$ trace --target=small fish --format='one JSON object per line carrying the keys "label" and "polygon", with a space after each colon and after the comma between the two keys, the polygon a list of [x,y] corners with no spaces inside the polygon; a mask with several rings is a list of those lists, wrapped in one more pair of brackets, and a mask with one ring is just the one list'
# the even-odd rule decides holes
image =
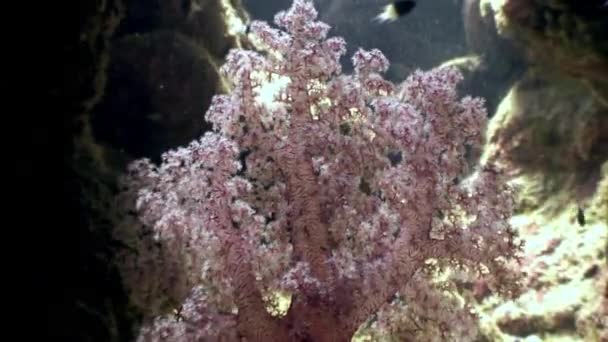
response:
{"label": "small fish", "polygon": [[580,226],[584,226],[586,221],[585,218],[584,211],[580,206],[578,207],[577,220]]}
{"label": "small fish", "polygon": [[391,4],[384,6],[383,11],[374,18],[376,21],[383,22],[392,22],[407,14],[412,11],[416,4],[415,1],[393,1]]}

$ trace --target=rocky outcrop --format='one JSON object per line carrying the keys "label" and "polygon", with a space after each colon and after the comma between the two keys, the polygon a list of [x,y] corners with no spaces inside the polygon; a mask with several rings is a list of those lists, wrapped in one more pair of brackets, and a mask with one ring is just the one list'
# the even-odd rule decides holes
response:
{"label": "rocky outcrop", "polygon": [[487,317],[486,332],[490,340],[520,339],[535,341],[566,339],[570,341],[608,341],[608,205],[608,107],[606,103],[604,70],[608,63],[606,44],[607,9],[597,2],[543,1],[486,1],[493,14],[499,36],[511,41],[522,53],[529,68],[513,84],[493,115],[487,137],[489,142],[482,158],[498,158],[511,170],[513,183],[518,184],[521,191],[518,203],[518,214],[513,221],[526,245],[521,265],[526,273],[522,295],[512,302],[500,302],[491,296],[483,301],[482,310]]}
{"label": "rocky outcrop", "polygon": [[[117,190],[117,178],[124,170],[125,163],[135,157],[157,158],[166,148],[174,147],[199,135],[205,128],[203,117],[211,95],[222,90],[222,83],[217,70],[218,63],[230,48],[243,43],[230,32],[225,13],[230,12],[236,19],[243,9],[220,6],[220,1],[163,1],[159,2],[110,0],[101,2],[83,0],[78,7],[79,25],[72,28],[57,46],[59,65],[48,66],[47,92],[63,117],[63,219],[60,225],[50,227],[47,212],[51,212],[50,185],[59,183],[46,177],[31,177],[31,190],[21,190],[24,197],[36,198],[47,207],[34,220],[45,220],[36,225],[46,232],[40,240],[54,250],[45,258],[35,283],[44,285],[43,295],[48,302],[45,318],[49,339],[67,341],[132,341],[137,332],[141,314],[131,303],[117,267],[117,252],[128,248],[112,238],[116,215],[112,203]],[[42,153],[21,173],[48,170],[52,153]],[[38,151],[50,150],[51,146],[44,143],[50,135],[40,125],[32,144],[39,145]]]}
{"label": "rocky outcrop", "polygon": [[94,136],[100,141],[130,157],[144,157],[156,159],[169,148],[183,145],[196,138],[209,128],[204,121],[204,114],[213,95],[223,91],[217,67],[230,48],[244,44],[241,38],[231,34],[232,25],[239,25],[238,10],[224,6],[220,0],[163,1],[151,4],[142,0],[135,0],[130,2],[124,19],[118,29],[110,50],[111,62],[108,69],[108,82],[103,101],[95,109],[92,116]]}

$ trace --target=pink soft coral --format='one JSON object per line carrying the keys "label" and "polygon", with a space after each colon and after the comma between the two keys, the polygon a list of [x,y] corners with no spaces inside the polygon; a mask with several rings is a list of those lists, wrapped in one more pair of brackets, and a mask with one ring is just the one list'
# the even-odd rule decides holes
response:
{"label": "pink soft coral", "polygon": [[[433,336],[449,340],[462,340],[474,334],[473,318],[468,307],[445,295],[455,278],[439,281],[433,276],[441,270],[452,269],[452,278],[482,274],[508,280],[506,267],[518,249],[508,222],[513,208],[512,190],[500,180],[497,168],[484,164],[464,179],[466,147],[478,148],[487,117],[481,100],[469,97],[458,99],[455,88],[462,76],[453,68],[414,72],[403,84],[395,85],[380,76],[390,65],[379,50],[359,50],[353,55],[354,75],[342,75],[339,59],[346,51],[342,38],[326,38],[330,26],[315,20],[317,14],[311,2],[296,0],[288,11],[279,13],[274,20],[283,32],[258,21],[251,25],[251,33],[270,48],[267,55],[241,50],[231,50],[221,71],[235,86],[229,94],[215,96],[206,116],[215,129],[188,146],[167,152],[158,168],[145,159],[133,162],[120,199],[136,212],[141,226],[131,237],[138,254],[126,255],[123,271],[133,291],[133,301],[145,309],[151,320],[139,336],[143,340],[193,341],[198,340],[295,341],[348,341],[365,322],[376,333],[396,335],[403,340]],[[278,75],[289,79],[271,107],[257,100],[263,78],[254,75]],[[285,314],[272,314],[270,298],[277,293],[285,293],[292,299]],[[176,314],[159,315],[173,304]]]}

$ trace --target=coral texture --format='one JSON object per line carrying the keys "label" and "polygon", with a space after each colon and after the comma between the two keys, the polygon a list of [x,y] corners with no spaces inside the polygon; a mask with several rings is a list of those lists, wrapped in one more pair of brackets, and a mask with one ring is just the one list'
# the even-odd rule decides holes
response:
{"label": "coral texture", "polygon": [[[123,273],[135,303],[146,309],[150,321],[140,334],[141,341],[245,340],[250,341],[348,341],[359,331],[371,335],[393,336],[401,340],[466,340],[475,336],[475,316],[470,307],[473,297],[466,292],[466,281],[481,276],[491,289],[508,295],[518,283],[510,268],[520,250],[509,222],[513,208],[513,190],[501,177],[501,168],[489,162],[470,170],[466,166],[466,153],[479,148],[487,121],[483,100],[470,97],[458,98],[455,87],[462,77],[454,68],[440,68],[415,72],[399,85],[382,78],[390,64],[379,50],[358,50],[353,56],[354,75],[342,74],[339,58],[346,52],[344,39],[327,36],[330,26],[316,20],[317,13],[311,1],[295,0],[290,9],[275,16],[276,29],[263,22],[252,22],[250,30],[255,40],[269,48],[265,53],[233,49],[220,71],[233,82],[231,92],[215,96],[205,116],[215,128],[190,145],[166,152],[159,167],[144,159],[133,162],[124,180],[120,203],[128,214],[119,232],[121,239],[133,248],[124,257]],[[279,79],[284,81],[270,103],[262,101],[265,83]]]}

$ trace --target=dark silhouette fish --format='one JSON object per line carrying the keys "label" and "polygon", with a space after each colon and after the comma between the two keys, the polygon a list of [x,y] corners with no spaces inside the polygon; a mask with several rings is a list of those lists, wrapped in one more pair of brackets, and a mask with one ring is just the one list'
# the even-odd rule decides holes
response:
{"label": "dark silhouette fish", "polygon": [[396,20],[412,11],[416,4],[415,1],[395,1],[383,7],[383,11],[374,18],[377,22],[391,22]]}
{"label": "dark silhouette fish", "polygon": [[584,211],[580,206],[579,206],[577,214],[577,219],[578,223],[580,226],[584,226],[586,222]]}

